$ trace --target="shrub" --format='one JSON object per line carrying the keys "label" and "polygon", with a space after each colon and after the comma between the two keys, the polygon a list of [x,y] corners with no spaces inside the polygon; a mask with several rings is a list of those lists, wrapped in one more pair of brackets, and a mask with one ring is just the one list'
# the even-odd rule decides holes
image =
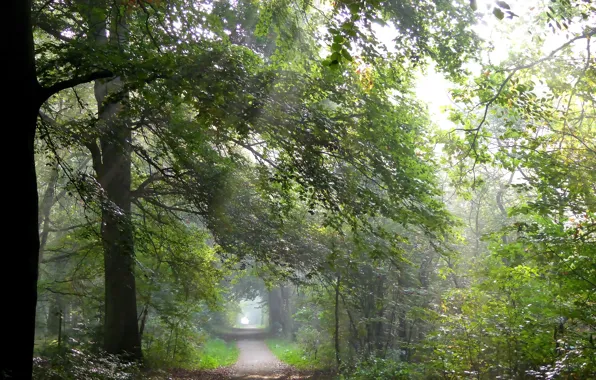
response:
{"label": "shrub", "polygon": [[391,359],[387,359],[371,357],[371,358],[358,362],[354,368],[346,378],[357,380],[404,380],[414,378],[410,367],[407,363],[396,361]]}
{"label": "shrub", "polygon": [[104,353],[94,354],[75,349],[65,349],[60,352],[50,357],[34,357],[33,378],[41,380],[119,380],[132,379],[135,375],[139,373],[139,366],[135,363],[124,361],[117,356]]}

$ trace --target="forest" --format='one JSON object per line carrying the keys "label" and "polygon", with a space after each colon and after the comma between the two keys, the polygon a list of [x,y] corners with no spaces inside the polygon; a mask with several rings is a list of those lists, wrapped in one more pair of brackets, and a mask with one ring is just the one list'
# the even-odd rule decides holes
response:
{"label": "forest", "polygon": [[586,0],[7,0],[5,11],[5,184],[4,253],[0,259],[2,291],[0,379],[83,380],[152,379],[371,379],[596,379],[596,56],[590,41],[596,34],[596,3]]}

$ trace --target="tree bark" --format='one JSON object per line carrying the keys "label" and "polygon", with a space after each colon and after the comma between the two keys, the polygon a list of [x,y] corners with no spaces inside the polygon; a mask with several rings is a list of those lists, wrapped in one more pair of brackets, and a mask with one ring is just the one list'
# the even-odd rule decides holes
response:
{"label": "tree bark", "polygon": [[142,312],[141,314],[141,318],[139,330],[139,338],[142,342],[147,319],[148,318],[149,308],[149,303],[147,303],[144,307]]}
{"label": "tree bark", "polygon": [[49,307],[48,315],[47,320],[47,334],[51,337],[55,337],[59,335],[60,314],[64,313],[63,312],[63,302],[61,294],[55,293]]}
{"label": "tree bark", "polygon": [[284,335],[286,338],[293,339],[293,318],[292,303],[291,299],[292,293],[291,288],[283,285],[280,286],[281,306],[281,317],[283,321]]}
{"label": "tree bark", "polygon": [[[36,78],[34,50],[31,22],[31,2],[24,0],[10,0],[3,3],[3,9],[5,17],[3,25],[6,45],[4,49],[7,87],[3,87],[8,95],[3,102],[7,115],[13,113],[13,117],[4,117],[3,140],[7,146],[3,162],[7,163],[4,168],[4,179],[9,182],[4,186],[5,196],[9,209],[4,211],[11,216],[3,231],[6,239],[13,239],[14,244],[10,249],[6,248],[2,255],[1,267],[2,289],[2,304],[7,308],[2,314],[2,330],[1,341],[9,344],[0,357],[0,378],[31,379],[35,325],[39,247],[38,224],[38,200],[34,154],[34,143],[37,115],[41,103],[39,83]],[[17,331],[18,337],[11,336]]]}
{"label": "tree bark", "polygon": [[335,316],[335,320],[334,341],[335,349],[336,365],[338,370],[339,370],[341,363],[340,351],[339,330],[339,305],[340,283],[340,275],[338,272],[337,278],[335,289],[335,311],[334,309]]}
{"label": "tree bark", "polygon": [[[122,90],[123,82],[119,76],[108,80],[96,80],[94,88],[95,96],[98,106],[98,114],[102,130],[98,146],[96,141],[89,142],[88,147],[92,156],[93,166],[104,193],[101,232],[104,251],[105,297],[104,348],[108,353],[124,356],[132,360],[142,360],[141,344],[137,316],[136,285],[134,271],[134,237],[131,216],[131,130],[121,116],[123,105],[117,101],[110,101],[107,97]],[[107,13],[95,12],[89,17],[94,28],[91,32],[97,44],[112,43],[122,46],[126,42],[127,28],[124,16],[119,15],[116,6],[112,11],[110,34],[111,41],[108,40],[106,17]]]}
{"label": "tree bark", "polygon": [[40,235],[40,244],[38,261],[41,262],[43,257],[43,252],[47,243],[49,232],[49,228],[51,209],[55,201],[55,191],[58,178],[58,168],[56,164],[52,169],[40,208],[40,213],[38,221],[38,227]]}
{"label": "tree bark", "polygon": [[269,319],[269,325],[275,335],[279,332],[274,329],[280,328],[282,329],[282,333],[285,334],[284,321],[282,315],[282,304],[281,289],[279,287],[271,289],[268,293]]}
{"label": "tree bark", "polygon": [[120,105],[115,103],[103,104],[103,96],[97,99],[100,106],[100,119],[106,122],[109,131],[100,139],[101,151],[101,167],[97,170],[98,179],[105,193],[101,230],[104,252],[105,296],[105,317],[104,348],[108,353],[125,355],[132,359],[142,359],[141,348],[137,317],[136,286],[134,274],[134,247],[133,228],[131,218],[131,155],[130,148],[131,130],[117,116]]}

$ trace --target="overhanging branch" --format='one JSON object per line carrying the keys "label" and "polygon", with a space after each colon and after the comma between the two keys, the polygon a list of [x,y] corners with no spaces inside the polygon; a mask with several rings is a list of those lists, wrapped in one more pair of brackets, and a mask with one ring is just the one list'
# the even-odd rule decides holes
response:
{"label": "overhanging branch", "polygon": [[36,24],[37,28],[38,27],[46,33],[54,37],[55,38],[65,42],[71,42],[71,38],[69,38],[63,35],[58,31],[52,28],[48,23],[44,22],[38,20]]}
{"label": "overhanging branch", "polygon": [[156,172],[149,176],[144,182],[140,184],[138,188],[132,191],[131,192],[131,196],[134,197],[138,197],[142,195],[147,188],[149,186],[153,183],[164,178],[164,175],[160,172]]}
{"label": "overhanging branch", "polygon": [[71,88],[81,84],[90,82],[95,80],[109,78],[114,76],[114,73],[108,70],[102,70],[85,75],[76,77],[56,83],[51,86],[42,88],[40,96],[41,103],[45,102],[48,98],[57,93],[65,89]]}

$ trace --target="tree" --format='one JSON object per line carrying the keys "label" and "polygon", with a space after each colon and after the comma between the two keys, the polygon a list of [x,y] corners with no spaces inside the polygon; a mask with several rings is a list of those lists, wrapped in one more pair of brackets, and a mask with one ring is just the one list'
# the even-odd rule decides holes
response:
{"label": "tree", "polygon": [[[12,57],[9,64],[12,75],[9,80],[9,88],[14,95],[6,106],[12,109],[22,109],[18,125],[10,130],[9,138],[15,145],[14,164],[8,174],[11,178],[21,178],[20,185],[12,187],[8,195],[14,202],[23,205],[7,232],[10,236],[23,236],[22,253],[7,256],[3,267],[10,268],[16,279],[16,283],[11,280],[9,297],[6,301],[6,305],[27,304],[21,311],[4,315],[6,323],[11,328],[22,332],[23,336],[7,354],[2,357],[0,367],[5,377],[22,378],[30,378],[31,374],[37,293],[36,284],[38,275],[39,237],[37,229],[38,219],[37,185],[35,171],[34,146],[36,125],[39,108],[50,96],[64,88],[105,76],[107,73],[92,73],[85,77],[72,78],[68,81],[58,82],[50,86],[41,86],[37,79],[34,51],[33,32],[31,17],[31,1],[15,1],[8,2],[6,12],[13,24],[11,29],[15,36],[11,41],[7,50]],[[9,284],[5,284],[4,289],[9,289]],[[8,279],[9,275],[2,278]]]}

